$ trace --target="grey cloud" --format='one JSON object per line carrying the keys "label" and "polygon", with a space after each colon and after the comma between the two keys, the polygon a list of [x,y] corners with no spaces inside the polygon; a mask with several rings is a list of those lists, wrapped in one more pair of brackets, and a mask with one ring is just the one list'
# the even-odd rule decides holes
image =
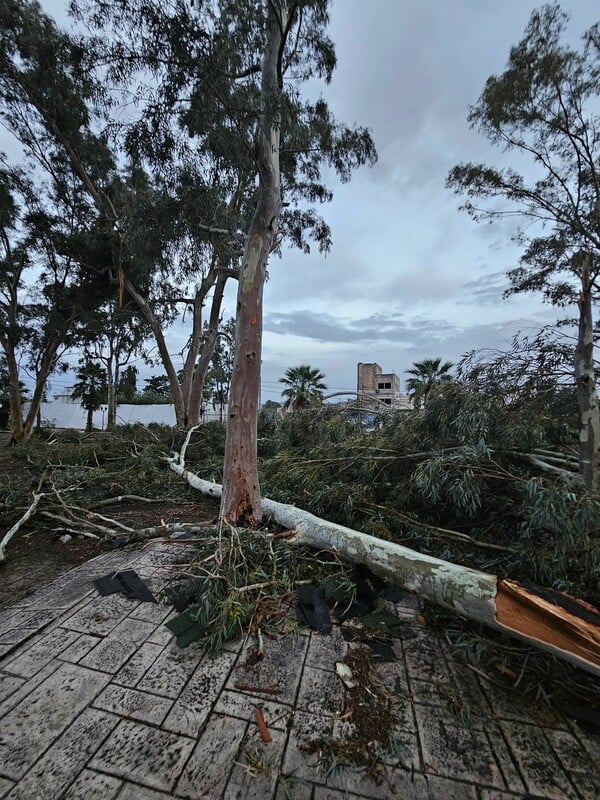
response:
{"label": "grey cloud", "polygon": [[285,335],[293,335],[320,342],[341,343],[361,343],[370,344],[378,342],[401,344],[405,346],[416,346],[427,341],[441,341],[450,334],[455,334],[458,329],[450,323],[443,321],[427,320],[423,318],[407,319],[399,312],[378,313],[359,319],[351,320],[339,319],[331,315],[317,313],[307,310],[284,313],[267,313],[264,322],[265,331]]}

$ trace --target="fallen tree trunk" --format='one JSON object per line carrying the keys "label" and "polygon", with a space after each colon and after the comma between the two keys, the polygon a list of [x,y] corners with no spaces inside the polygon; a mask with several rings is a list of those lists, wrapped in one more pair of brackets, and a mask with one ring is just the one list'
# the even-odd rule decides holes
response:
{"label": "fallen tree trunk", "polygon": [[[600,677],[600,612],[587,604],[556,591],[502,579],[496,576],[419,553],[410,549],[319,518],[293,506],[262,499],[262,513],[288,529],[296,531],[289,543],[325,550],[334,550],[342,557],[354,563],[362,564],[381,577],[459,614],[531,644]],[[222,486],[203,480],[185,468],[184,454],[192,431],[190,431],[180,453],[168,458],[169,468],[187,480],[190,486],[211,497],[221,498]]]}

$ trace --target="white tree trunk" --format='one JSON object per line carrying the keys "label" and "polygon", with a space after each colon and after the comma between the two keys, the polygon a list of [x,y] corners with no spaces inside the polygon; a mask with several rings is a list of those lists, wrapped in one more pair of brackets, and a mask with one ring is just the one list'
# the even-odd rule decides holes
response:
{"label": "white tree trunk", "polygon": [[[375,574],[461,615],[534,645],[578,666],[600,677],[600,612],[582,602],[554,592],[551,601],[513,581],[503,580],[496,576],[419,553],[410,549],[319,518],[293,506],[262,499],[262,514],[296,533],[289,543],[327,550],[334,550],[342,557],[354,563],[366,565]],[[190,486],[213,498],[221,498],[221,485],[203,480],[186,470],[183,458],[189,437],[180,454],[168,459],[170,468],[189,482]],[[563,597],[567,608],[554,603]]]}

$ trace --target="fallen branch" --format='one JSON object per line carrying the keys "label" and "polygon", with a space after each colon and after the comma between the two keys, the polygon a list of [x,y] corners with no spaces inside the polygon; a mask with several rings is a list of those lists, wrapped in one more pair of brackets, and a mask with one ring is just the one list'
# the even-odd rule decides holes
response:
{"label": "fallen branch", "polygon": [[[333,550],[349,561],[367,566],[374,573],[385,579],[462,615],[545,650],[600,677],[600,612],[584,603],[557,592],[553,592],[500,579],[496,576],[429,556],[394,543],[383,540],[319,518],[293,506],[263,499],[262,512],[281,525],[297,532],[289,543],[308,546],[321,550]],[[211,497],[220,498],[223,489],[220,485],[203,480],[185,469],[183,447],[182,453],[168,458],[169,468],[186,479],[190,486]]]}
{"label": "fallen branch", "polygon": [[569,481],[578,481],[582,479],[580,477],[576,472],[561,468],[552,464],[545,460],[532,454],[522,453],[514,453],[516,455],[542,470],[554,473]]}
{"label": "fallen branch", "polygon": [[6,548],[9,542],[22,526],[35,514],[39,501],[44,495],[44,493],[34,493],[33,497],[33,501],[29,507],[19,520],[13,525],[5,535],[0,543],[0,565],[6,562]]}
{"label": "fallen branch", "polygon": [[164,504],[170,502],[175,503],[175,500],[166,498],[165,499],[157,498],[147,498],[136,495],[118,495],[120,496],[111,497],[101,500],[94,504],[93,508],[129,501],[136,502],[141,502],[149,504]]}

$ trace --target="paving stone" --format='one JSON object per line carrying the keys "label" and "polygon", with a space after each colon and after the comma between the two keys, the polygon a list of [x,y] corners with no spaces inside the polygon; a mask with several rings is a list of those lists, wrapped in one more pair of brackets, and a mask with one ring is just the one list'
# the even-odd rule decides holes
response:
{"label": "paving stone", "polygon": [[[164,604],[146,602],[140,604],[130,615],[131,618],[153,623],[155,626],[162,623],[172,611],[172,607]],[[150,581],[146,581],[150,588]]]}
{"label": "paving stone", "polygon": [[292,776],[284,776],[279,779],[275,795],[275,800],[312,800],[313,796],[313,784],[300,780]]}
{"label": "paving stone", "polygon": [[568,729],[566,722],[550,709],[546,707],[533,705],[522,695],[509,689],[490,682],[482,681],[482,689],[492,709],[492,716],[498,719],[514,720],[533,725],[541,725],[558,729]]}
{"label": "paving stone", "polygon": [[412,638],[403,640],[403,648],[409,680],[415,679],[429,681],[444,679],[449,679],[450,675],[439,641],[431,634],[420,631]]}
{"label": "paving stone", "polygon": [[175,792],[177,796],[195,800],[199,795],[208,798],[218,798],[226,784],[234,762],[240,759],[238,755],[247,726],[242,720],[212,714],[177,784]]}
{"label": "paving stone", "polygon": [[583,800],[597,800],[600,796],[600,775],[596,770],[594,774],[569,773],[569,777],[574,784]]}
{"label": "paving stone", "polygon": [[[148,640],[149,642],[164,646],[174,641],[174,635],[163,623],[157,626],[155,630]],[[171,618],[171,614],[165,618],[165,622]],[[172,616],[177,616],[174,612]]]}
{"label": "paving stone", "polygon": [[179,696],[163,725],[165,729],[186,735],[196,737],[225,683],[236,658],[235,654],[222,652],[214,657],[205,656]]}
{"label": "paving stone", "polygon": [[530,795],[516,794],[493,789],[480,789],[480,800],[529,800]]}
{"label": "paving stone", "polygon": [[511,791],[520,795],[525,792],[525,786],[517,768],[516,763],[506,743],[504,736],[500,727],[497,723],[488,722],[485,727],[485,730],[492,747],[497,762],[503,775],[507,788]]}
{"label": "paving stone", "polygon": [[505,785],[485,732],[475,728],[460,727],[450,721],[436,709],[415,703],[414,709],[418,725],[420,740],[426,772],[444,776],[476,782],[480,784],[505,789]]}
{"label": "paving stone", "polygon": [[104,637],[108,634],[138,605],[138,601],[129,599],[117,594],[104,597],[95,597],[92,601],[76,612],[62,623],[63,627],[80,633],[91,634]]}
{"label": "paving stone", "polygon": [[2,667],[6,671],[24,677],[31,677],[49,662],[66,649],[79,637],[74,631],[67,631],[61,628],[55,629],[35,640],[27,649],[18,651],[13,658],[9,659]]}
{"label": "paving stone", "polygon": [[7,779],[0,777],[0,798],[4,798],[6,795],[14,785],[14,783]]}
{"label": "paving stone", "polygon": [[202,658],[204,653],[195,647],[189,647],[185,649],[178,648],[174,641],[162,651],[137,685],[140,690],[173,698],[177,697]]}
{"label": "paving stone", "polygon": [[110,735],[118,721],[116,717],[90,709],[85,709],[69,728],[32,767],[9,795],[9,800],[55,800],[62,795],[63,791],[80,773],[89,759]]}
{"label": "paving stone", "polygon": [[474,785],[466,783],[453,781],[445,778],[433,776],[428,776],[427,780],[429,796],[433,800],[464,800],[478,800],[477,791]]}
{"label": "paving stone", "polygon": [[82,659],[81,665],[106,672],[117,673],[144,640],[152,633],[153,624],[126,618],[114,628],[108,636],[103,639]]}
{"label": "paving stone", "polygon": [[27,625],[28,622],[35,616],[35,612],[30,609],[12,608],[2,610],[2,617],[0,620],[0,634],[3,634],[15,628]]}
{"label": "paving stone", "polygon": [[384,763],[390,766],[412,771],[413,770],[422,771],[422,765],[421,761],[418,737],[416,732],[398,729],[392,733],[390,746],[385,751],[381,751],[381,758]]}
{"label": "paving stone", "polygon": [[408,696],[409,690],[406,669],[404,663],[404,659],[400,642],[393,642],[393,651],[398,655],[398,661],[377,663],[375,669],[376,674],[380,681],[387,691],[400,696]]}
{"label": "paving stone", "polygon": [[303,670],[297,702],[298,710],[327,715],[339,716],[343,710],[346,691],[342,682],[336,673],[308,667]]}
{"label": "paving stone", "polygon": [[94,702],[94,707],[137,720],[157,725],[161,724],[172,706],[172,700],[110,683]]}
{"label": "paving stone", "polygon": [[154,663],[162,651],[164,646],[146,642],[139,647],[119,671],[112,682],[132,687],[136,685]]}
{"label": "paving stone", "polygon": [[25,681],[25,679],[12,675],[4,673],[0,673],[0,703],[1,703],[18,689]]}
{"label": "paving stone", "polygon": [[0,645],[0,660],[2,659],[14,650],[14,646],[6,644],[7,645]]}
{"label": "paving stone", "polygon": [[[564,768],[569,771],[589,773],[594,771],[594,767],[586,750],[580,742],[570,733],[566,731],[546,730],[545,732],[550,742],[553,749],[558,756]],[[598,753],[600,757],[600,750]]]}
{"label": "paving stone", "polygon": [[12,629],[0,635],[0,645],[10,644],[13,645],[17,645],[22,643],[36,634],[40,627],[36,626],[37,627],[24,627]]}
{"label": "paving stone", "polygon": [[118,796],[117,800],[173,800],[173,795],[157,791],[131,783],[126,783]]}
{"label": "paving stone", "polygon": [[0,730],[0,771],[9,778],[20,778],[42,753],[71,723],[77,716],[94,698],[108,682],[109,676],[67,663],[62,663],[55,672],[40,684],[3,718]]}
{"label": "paving stone", "polygon": [[103,746],[89,764],[91,768],[123,778],[127,778],[154,789],[170,791],[178,777],[194,745],[193,740],[138,723],[129,721],[121,721],[112,734],[109,741]]}
{"label": "paving stone", "polygon": [[267,800],[273,796],[278,778],[279,766],[286,740],[286,733],[276,730],[271,731],[272,742],[266,743],[262,742],[257,729],[248,729],[242,741],[240,754],[237,758],[222,796],[224,800]]}
{"label": "paving stone", "polygon": [[68,661],[72,663],[77,663],[94,647],[99,643],[101,637],[83,634],[78,638],[57,657],[61,660]]}
{"label": "paving stone", "polygon": [[60,662],[53,660],[44,667],[33,677],[28,680],[21,679],[21,685],[7,697],[4,701],[0,703],[0,719],[2,719],[8,712],[22,701],[26,696],[49,676],[53,674],[59,666]]}
{"label": "paving stone", "polygon": [[515,722],[501,721],[500,725],[505,735],[512,753],[516,760],[530,794],[536,794],[554,800],[564,800],[577,797],[566,774],[562,769],[541,729],[534,726]]}
{"label": "paving stone", "polygon": [[239,718],[255,724],[255,707],[260,705],[269,729],[273,728],[287,731],[288,722],[294,713],[290,707],[265,699],[235,691],[223,690],[220,695],[213,710],[217,713]]}
{"label": "paving stone", "polygon": [[330,635],[323,635],[313,632],[310,636],[306,658],[306,665],[315,668],[333,671],[335,670],[335,662],[343,660],[347,652],[348,646],[342,635],[341,631],[339,627],[334,627]]}
{"label": "paving stone", "polygon": [[318,762],[318,754],[308,752],[312,744],[323,737],[332,737],[334,722],[333,718],[298,711],[295,713],[282,766],[282,774],[289,775],[311,782],[324,782],[325,774]]}
{"label": "paving stone", "polygon": [[64,796],[63,800],[114,800],[119,790],[122,786],[122,781],[116,778],[86,769],[79,776],[69,790]]}
{"label": "paving stone", "polygon": [[276,696],[278,702],[293,705],[301,676],[308,642],[307,637],[297,636],[267,642],[264,659],[255,666],[247,667],[243,664],[254,649],[254,642],[248,641],[241,654],[237,666],[233,671],[227,683],[227,689],[235,689],[235,683],[257,687],[278,687],[282,692]]}

